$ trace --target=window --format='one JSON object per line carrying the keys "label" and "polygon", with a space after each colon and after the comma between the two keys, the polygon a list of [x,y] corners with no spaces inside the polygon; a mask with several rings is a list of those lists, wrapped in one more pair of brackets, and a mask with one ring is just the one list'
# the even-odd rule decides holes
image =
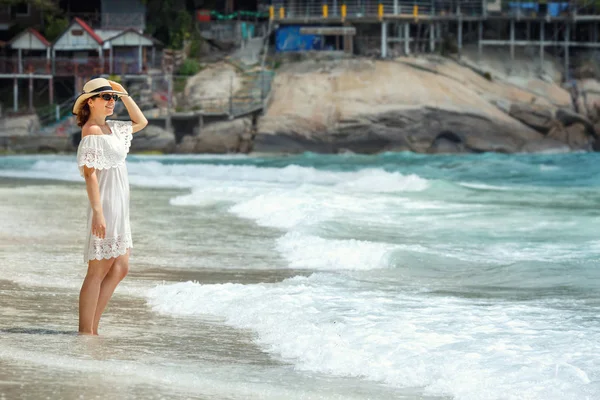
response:
{"label": "window", "polygon": [[26,3],[20,3],[15,5],[11,6],[11,14],[13,14],[16,16],[29,16],[30,14],[30,4]]}

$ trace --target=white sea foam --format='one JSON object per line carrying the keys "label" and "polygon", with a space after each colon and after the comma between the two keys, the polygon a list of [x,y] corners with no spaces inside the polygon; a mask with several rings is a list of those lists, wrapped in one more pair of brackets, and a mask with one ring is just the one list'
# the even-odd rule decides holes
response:
{"label": "white sea foam", "polygon": [[506,191],[517,190],[517,188],[508,186],[502,186],[476,183],[460,182],[459,184],[464,187],[473,189],[486,190]]}
{"label": "white sea foam", "polygon": [[[154,187],[198,187],[214,181],[261,182],[326,185],[338,185],[343,189],[370,192],[422,191],[428,188],[428,181],[415,175],[405,175],[395,172],[387,172],[381,169],[367,169],[354,172],[339,172],[292,165],[282,168],[261,167],[246,165],[216,165],[197,163],[180,163],[174,164],[162,163],[151,159],[147,161],[127,162],[131,184]],[[29,169],[8,169],[0,170],[0,176],[27,178],[52,179],[71,181],[81,181],[75,159],[51,159],[37,160]]]}
{"label": "white sea foam", "polygon": [[345,277],[326,274],[315,274],[307,278],[297,277],[275,284],[242,285],[238,284],[204,285],[190,282],[158,286],[147,293],[147,300],[154,310],[161,313],[179,315],[218,316],[234,327],[254,330],[257,334],[256,343],[275,356],[292,363],[299,369],[380,381],[396,387],[423,387],[426,394],[451,396],[459,400],[529,399],[595,399],[600,392],[598,381],[600,350],[596,344],[600,339],[600,331],[581,324],[581,311],[555,309],[541,301],[535,303],[491,302],[366,289]]}
{"label": "white sea foam", "polygon": [[306,268],[320,270],[366,270],[390,267],[390,254],[398,247],[387,243],[378,243],[356,240],[331,240],[309,235],[304,235],[297,232],[293,232],[285,235],[277,240],[277,249],[288,261],[290,268]]}
{"label": "white sea foam", "polygon": [[560,170],[561,168],[557,166],[553,165],[541,164],[539,167],[540,171],[543,172],[547,172]]}

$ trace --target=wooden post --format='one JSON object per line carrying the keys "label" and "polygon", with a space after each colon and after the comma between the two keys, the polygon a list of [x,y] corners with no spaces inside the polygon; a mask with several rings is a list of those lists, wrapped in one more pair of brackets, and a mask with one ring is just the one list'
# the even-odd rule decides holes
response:
{"label": "wooden post", "polygon": [[564,47],[565,54],[564,58],[565,80],[565,81],[569,80],[570,76],[569,71],[569,51],[570,29],[570,24],[568,21],[565,28]]}
{"label": "wooden post", "polygon": [[405,54],[407,57],[410,53],[409,45],[410,37],[410,26],[408,22],[405,22],[404,25],[404,40],[405,50]]}
{"label": "wooden post", "polygon": [[514,45],[515,37],[515,20],[511,18],[510,25],[510,52],[511,60],[514,60],[515,54],[515,43]]}
{"label": "wooden post", "polygon": [[48,81],[49,83],[49,100],[50,104],[54,104],[54,82],[53,77],[50,77]]}
{"label": "wooden post", "polygon": [[458,25],[458,39],[457,43],[458,51],[458,56],[460,60],[462,53],[462,15],[460,6],[460,2],[458,2],[457,5]]}
{"label": "wooden post", "polygon": [[429,41],[430,52],[432,52],[432,54],[435,50],[435,26],[433,22],[429,22],[430,30],[430,43]]}
{"label": "wooden post", "polygon": [[198,124],[197,135],[200,135],[203,129],[203,115],[200,113],[198,116]]}
{"label": "wooden post", "polygon": [[386,59],[387,55],[387,22],[382,22],[381,25],[381,57]]}
{"label": "wooden post", "polygon": [[461,57],[462,53],[462,24],[463,26],[462,19],[462,15],[459,14],[458,19],[458,54],[459,58]]}
{"label": "wooden post", "polygon": [[545,23],[542,19],[540,26],[540,67],[542,71],[544,67],[544,57],[545,47],[544,49],[545,43],[544,44],[545,38]]}
{"label": "wooden post", "polygon": [[22,49],[18,49],[18,73],[21,74],[23,73],[22,53]]}
{"label": "wooden post", "polygon": [[483,27],[483,22],[484,21],[480,20],[478,22],[478,56],[480,61],[482,57],[482,51],[483,43],[482,45]]}
{"label": "wooden post", "polygon": [[141,75],[143,68],[143,62],[142,58],[143,58],[142,46],[141,43],[138,47],[138,73],[140,73]]}
{"label": "wooden post", "polygon": [[168,90],[167,99],[167,107],[166,126],[166,130],[170,132],[172,130],[171,111],[172,104],[173,84],[173,77],[172,72],[169,72],[167,79]]}
{"label": "wooden post", "polygon": [[33,74],[31,73],[29,73],[29,83],[28,87],[29,91],[29,111],[32,112],[33,112],[34,107],[33,106],[33,97],[34,89],[33,78]]}
{"label": "wooden post", "polygon": [[18,99],[19,95],[18,88],[18,79],[16,78],[14,78],[13,87],[13,110],[15,113],[18,112]]}

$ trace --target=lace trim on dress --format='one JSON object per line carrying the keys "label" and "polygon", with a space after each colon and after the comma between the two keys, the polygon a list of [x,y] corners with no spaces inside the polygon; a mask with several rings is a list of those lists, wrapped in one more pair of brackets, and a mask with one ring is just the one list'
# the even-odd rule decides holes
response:
{"label": "lace trim on dress", "polygon": [[103,169],[107,169],[116,167],[124,163],[125,159],[116,154],[105,154],[102,148],[88,147],[84,147],[80,149],[78,157],[78,164],[81,169],[85,164],[88,168]]}
{"label": "lace trim on dress", "polygon": [[129,248],[133,248],[131,233],[127,231],[127,233],[110,238],[100,239],[94,236],[88,260],[100,260],[104,259],[115,258],[126,253]]}
{"label": "lace trim on dress", "polygon": [[124,137],[124,143],[126,151],[126,153],[129,153],[130,145],[131,147],[132,134],[130,133],[126,133]]}
{"label": "lace trim on dress", "polygon": [[129,153],[130,146],[131,146],[133,125],[131,121],[111,121],[113,130],[117,131],[119,135],[122,135],[122,139],[125,147],[126,152]]}

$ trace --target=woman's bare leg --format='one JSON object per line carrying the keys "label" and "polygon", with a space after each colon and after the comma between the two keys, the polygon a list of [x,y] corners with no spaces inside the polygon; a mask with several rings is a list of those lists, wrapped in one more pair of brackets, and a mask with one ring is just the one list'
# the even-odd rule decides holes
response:
{"label": "woman's bare leg", "polygon": [[79,306],[79,333],[86,334],[94,334],[93,327],[94,318],[96,310],[102,282],[108,273],[116,259],[112,258],[105,260],[90,260],[88,266],[88,270],[80,291]]}
{"label": "woman's bare leg", "polygon": [[93,325],[93,334],[98,335],[98,327],[101,316],[117,286],[121,281],[127,275],[129,267],[128,268],[129,252],[116,258],[114,263],[105,277],[101,284],[97,305],[96,307]]}

